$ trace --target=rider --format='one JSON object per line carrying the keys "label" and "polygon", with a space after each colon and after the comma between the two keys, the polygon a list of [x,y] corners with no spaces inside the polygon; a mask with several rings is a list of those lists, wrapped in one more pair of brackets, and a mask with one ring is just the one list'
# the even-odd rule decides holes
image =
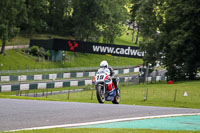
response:
{"label": "rider", "polygon": [[100,68],[104,68],[105,69],[106,68],[110,70],[110,76],[112,77],[112,81],[114,84],[116,89],[118,89],[117,82],[115,76],[115,74],[113,68],[109,66],[107,61],[103,60],[102,62],[101,60],[100,67]]}

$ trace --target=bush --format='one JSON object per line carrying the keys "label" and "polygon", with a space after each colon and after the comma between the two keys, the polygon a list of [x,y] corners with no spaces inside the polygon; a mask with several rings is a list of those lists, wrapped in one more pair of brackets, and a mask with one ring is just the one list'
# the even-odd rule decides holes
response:
{"label": "bush", "polygon": [[39,50],[39,56],[44,57],[46,53],[44,49],[45,48],[40,47]]}
{"label": "bush", "polygon": [[46,59],[50,60],[49,59],[50,55],[49,49],[48,51],[46,51],[45,55]]}
{"label": "bush", "polygon": [[34,54],[32,55],[38,56],[39,52],[40,51],[38,46],[32,46],[30,49],[31,54]]}

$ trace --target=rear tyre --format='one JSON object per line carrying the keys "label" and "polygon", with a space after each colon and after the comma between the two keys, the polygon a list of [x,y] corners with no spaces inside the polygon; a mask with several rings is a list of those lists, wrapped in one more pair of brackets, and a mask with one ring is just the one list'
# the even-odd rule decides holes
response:
{"label": "rear tyre", "polygon": [[101,85],[97,85],[96,87],[96,91],[97,99],[99,103],[104,103],[105,101],[105,97],[104,90],[102,89],[104,89]]}
{"label": "rear tyre", "polygon": [[115,94],[114,101],[111,102],[114,104],[119,104],[120,102],[120,91],[121,90],[117,89]]}

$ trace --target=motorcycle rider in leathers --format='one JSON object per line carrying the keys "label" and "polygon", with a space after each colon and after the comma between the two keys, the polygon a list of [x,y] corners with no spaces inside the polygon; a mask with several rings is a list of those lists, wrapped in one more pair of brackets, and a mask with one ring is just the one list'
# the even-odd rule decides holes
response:
{"label": "motorcycle rider in leathers", "polygon": [[118,89],[117,82],[113,68],[109,66],[107,61],[103,60],[102,62],[101,60],[100,67],[101,68],[105,69],[106,68],[110,70],[110,76],[112,77],[112,81],[114,84],[116,89]]}

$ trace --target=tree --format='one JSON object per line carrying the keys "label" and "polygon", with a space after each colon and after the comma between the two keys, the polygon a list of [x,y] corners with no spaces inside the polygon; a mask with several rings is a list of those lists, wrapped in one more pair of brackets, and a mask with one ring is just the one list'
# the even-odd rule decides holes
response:
{"label": "tree", "polygon": [[140,0],[131,0],[131,6],[132,4],[130,12],[131,13],[130,16],[130,20],[129,25],[131,25],[133,32],[132,36],[132,40],[133,42],[134,32],[136,29],[137,31],[136,30],[137,34],[135,44],[138,44],[139,33],[139,29],[140,25],[139,27],[140,22],[136,20],[138,19],[136,18],[137,16],[137,11],[138,11],[142,1]]}
{"label": "tree", "polygon": [[162,48],[157,44],[161,41],[159,37],[160,28],[163,23],[164,20],[163,13],[164,15],[163,10],[161,10],[164,3],[164,1],[162,0],[132,0],[132,4],[133,4],[131,12],[131,20],[136,23],[137,23],[138,27],[137,36],[139,33],[142,38],[143,38],[141,42],[140,41],[140,46],[143,51],[147,51],[146,52],[144,59],[144,61],[147,65],[147,62],[151,63],[153,67],[154,65],[155,67],[157,59],[158,60],[160,60],[160,51]]}
{"label": "tree", "polygon": [[99,4],[99,0],[73,0],[72,3],[73,11],[72,18],[74,25],[74,34],[76,39],[81,40],[89,40],[89,38],[95,36],[95,34],[98,34],[98,31],[99,19],[103,19],[101,17],[102,9]]}
{"label": "tree", "polygon": [[[49,29],[51,33],[60,33],[67,32],[66,29],[66,27],[70,27],[71,25],[69,22],[69,20],[71,16],[70,12],[71,13],[72,12],[71,9],[71,1],[69,0],[48,0],[48,14],[47,21]],[[67,26],[66,24],[67,22]]]}
{"label": "tree", "polygon": [[0,54],[4,54],[5,47],[7,39],[8,40],[10,40],[19,32],[18,23],[17,21],[23,16],[23,12],[25,7],[24,5],[24,1],[22,0],[1,0],[0,3],[1,8],[0,9],[0,38],[2,41],[2,46]]}
{"label": "tree", "polygon": [[73,7],[73,16],[72,14],[74,26],[75,38],[79,40],[91,40],[96,39],[96,42],[99,38],[99,37],[103,36],[103,41],[109,43],[113,43],[115,37],[121,35],[121,32],[123,28],[123,24],[126,22],[127,18],[127,11],[125,7],[126,3],[127,5],[127,0],[108,0],[110,1],[104,0],[89,0],[85,1],[81,0],[74,0],[72,1]]}
{"label": "tree", "polygon": [[165,19],[166,17],[166,23],[163,24],[162,29],[163,33],[161,36],[162,39],[165,40],[164,46],[163,53],[165,57],[163,61],[166,66],[167,67],[169,72],[171,71],[175,71],[175,73],[167,73],[167,76],[173,80],[190,79],[194,79],[196,75],[197,71],[200,67],[200,22],[199,24],[200,18],[200,11],[198,7],[200,3],[200,1],[194,0],[189,1],[179,0],[175,1],[171,0],[167,0],[166,3],[169,8],[166,8]]}
{"label": "tree", "polygon": [[173,1],[175,0],[164,0],[160,1],[156,0],[143,0],[139,8],[136,13],[136,17],[140,24],[140,35],[144,38],[140,44],[145,52],[146,50],[146,55],[144,59],[147,62],[149,62],[155,65],[155,61],[161,61],[168,71],[166,74],[168,80],[172,80],[176,81],[177,80],[194,79],[197,72],[200,68],[200,34],[199,35],[200,29],[200,23],[199,25],[200,17],[200,11],[198,7],[200,1],[193,0],[189,1],[179,0]]}
{"label": "tree", "polygon": [[39,32],[46,31],[48,27],[46,22],[47,16],[47,7],[48,3],[47,0],[25,0],[26,10],[26,17],[20,26],[21,30],[25,31],[29,34],[37,33]]}
{"label": "tree", "polygon": [[101,6],[103,9],[102,27],[103,41],[107,43],[114,43],[114,39],[118,36],[121,36],[121,34],[124,29],[124,25],[126,24],[128,17],[128,12],[126,8],[126,7],[128,3],[129,5],[128,0],[102,0]]}

